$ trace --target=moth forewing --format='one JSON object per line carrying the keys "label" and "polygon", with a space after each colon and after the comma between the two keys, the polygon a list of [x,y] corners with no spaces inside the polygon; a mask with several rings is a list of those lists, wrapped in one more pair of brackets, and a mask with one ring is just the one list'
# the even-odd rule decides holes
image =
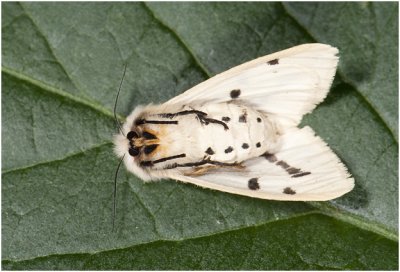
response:
{"label": "moth forewing", "polygon": [[348,173],[346,168],[324,142],[308,126],[301,129],[297,127],[303,115],[313,110],[326,96],[334,76],[338,60],[336,48],[321,44],[305,44],[254,60],[231,69],[204,82],[160,105],[138,106],[128,117],[122,128],[121,134],[115,137],[115,152],[120,157],[124,156],[126,168],[144,180],[154,180],[164,178],[170,178],[226,192],[259,198],[281,200],[329,200],[340,196],[353,189],[354,181]]}

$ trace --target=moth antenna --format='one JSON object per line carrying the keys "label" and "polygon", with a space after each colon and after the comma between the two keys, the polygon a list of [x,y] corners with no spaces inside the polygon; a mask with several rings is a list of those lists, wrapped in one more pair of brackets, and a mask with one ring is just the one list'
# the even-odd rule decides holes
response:
{"label": "moth antenna", "polygon": [[115,121],[120,132],[125,136],[122,130],[121,124],[117,118],[116,113],[116,109],[119,96],[123,81],[125,76],[127,66],[127,62],[124,66],[124,70],[123,74],[119,87],[115,101],[114,108],[114,115]]}
{"label": "moth antenna", "polygon": [[116,211],[116,201],[117,183],[117,179],[119,170],[122,162],[124,158],[125,154],[124,155],[121,159],[117,167],[115,174],[114,184],[113,201],[113,208],[112,225],[112,231],[114,232],[115,221]]}

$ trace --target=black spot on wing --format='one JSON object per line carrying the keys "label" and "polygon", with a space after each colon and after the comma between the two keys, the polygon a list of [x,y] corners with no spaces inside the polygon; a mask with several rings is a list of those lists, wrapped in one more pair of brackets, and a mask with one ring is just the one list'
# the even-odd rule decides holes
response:
{"label": "black spot on wing", "polygon": [[231,121],[230,120],[230,117],[222,117],[222,121],[227,122]]}
{"label": "black spot on wing", "polygon": [[261,147],[261,143],[259,141],[256,145],[257,148],[260,148]]}
{"label": "black spot on wing", "polygon": [[274,59],[272,60],[267,62],[268,65],[274,65],[279,64],[279,59]]}
{"label": "black spot on wing", "polygon": [[277,161],[277,159],[275,155],[273,154],[271,154],[267,152],[262,155],[261,156],[265,157],[268,161],[272,163]]}
{"label": "black spot on wing", "polygon": [[[290,166],[288,163],[282,160],[278,160],[275,155],[271,154],[270,154],[266,152],[262,155],[261,156],[266,158],[269,162],[274,163],[284,169],[292,178],[296,178],[304,176],[311,174],[311,172],[303,172],[301,169]],[[258,144],[259,144],[258,142],[256,146],[259,147]]]}
{"label": "black spot on wing", "polygon": [[311,172],[301,172],[292,176],[294,178],[305,176],[311,174]]}
{"label": "black spot on wing", "polygon": [[[167,165],[164,169],[172,169],[180,167],[194,167],[201,166],[207,164],[219,166],[239,167],[243,167],[242,166],[241,164],[236,162],[232,163],[226,163],[217,161],[213,161],[209,159],[204,159],[206,160],[200,160],[202,161],[183,163],[184,164],[175,163]],[[156,163],[156,161],[153,162]]]}
{"label": "black spot on wing", "polygon": [[226,150],[225,148],[225,153],[231,153],[233,151],[233,147],[229,146]]}
{"label": "black spot on wing", "polygon": [[246,123],[247,121],[247,112],[248,111],[244,110],[242,111],[242,115],[240,115],[238,121],[242,123]]}
{"label": "black spot on wing", "polygon": [[260,189],[259,183],[258,182],[258,178],[251,178],[248,182],[248,188],[252,190],[256,190]]}
{"label": "black spot on wing", "polygon": [[205,152],[206,153],[209,155],[211,155],[215,154],[215,153],[210,146]]}
{"label": "black spot on wing", "polygon": [[284,161],[280,160],[275,164],[281,167],[290,175],[293,175],[290,177],[295,178],[305,176],[311,174],[311,172],[302,172],[301,169],[295,168],[296,167],[291,167],[289,164]]}
{"label": "black spot on wing", "polygon": [[230,94],[231,98],[234,99],[238,98],[240,96],[241,92],[241,90],[239,89],[235,89],[231,91]]}
{"label": "black spot on wing", "polygon": [[292,189],[289,187],[285,187],[287,188],[284,188],[283,192],[284,194],[288,194],[293,195],[297,193]]}
{"label": "black spot on wing", "polygon": [[290,174],[291,175],[300,173],[301,171],[301,169],[292,167],[289,168],[285,170],[289,173],[287,174]]}
{"label": "black spot on wing", "polygon": [[290,167],[290,165],[289,165],[284,161],[281,160],[279,161],[275,164],[280,166],[284,169],[286,169]]}
{"label": "black spot on wing", "polygon": [[258,123],[262,122],[262,119],[258,117],[257,120]]}
{"label": "black spot on wing", "polygon": [[246,143],[243,143],[242,146],[243,149],[248,149],[249,147],[250,146]]}

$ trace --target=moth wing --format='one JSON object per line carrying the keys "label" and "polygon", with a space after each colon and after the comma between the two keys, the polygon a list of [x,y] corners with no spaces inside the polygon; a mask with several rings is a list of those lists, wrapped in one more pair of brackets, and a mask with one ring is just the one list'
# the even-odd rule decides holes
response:
{"label": "moth wing", "polygon": [[310,127],[305,127],[301,129],[293,128],[282,135],[282,147],[279,152],[273,155],[267,155],[252,159],[244,162],[245,170],[239,171],[227,168],[222,168],[215,172],[196,177],[174,174],[170,178],[195,184],[204,187],[236,194],[265,199],[295,201],[323,201],[336,198],[352,190],[354,186],[354,180],[349,174],[346,168],[328,146],[316,135]]}
{"label": "moth wing", "polygon": [[215,76],[166,102],[168,104],[213,103],[232,101],[231,90],[240,90],[240,94],[237,99],[251,105],[257,109],[265,112],[271,116],[273,115],[280,120],[283,125],[294,126],[300,122],[303,115],[311,111],[325,98],[333,80],[338,62],[337,49],[326,44],[305,44],[256,59],[233,68]]}

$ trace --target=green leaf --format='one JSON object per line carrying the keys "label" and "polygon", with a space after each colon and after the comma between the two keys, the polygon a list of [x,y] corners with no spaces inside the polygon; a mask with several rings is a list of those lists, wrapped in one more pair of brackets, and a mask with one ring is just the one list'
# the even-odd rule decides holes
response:
{"label": "green leaf", "polygon": [[[4,269],[195,269],[398,269],[398,203],[397,82],[398,26],[397,3],[311,3],[82,3],[9,3],[2,4],[2,122],[2,261]],[[112,135],[115,131],[112,110],[125,63],[127,68],[117,112],[125,116],[138,104],[163,102],[215,74],[248,60],[306,42],[323,42],[339,47],[341,60],[334,86],[328,97],[303,123],[311,126],[345,162],[357,183],[352,192],[334,201],[313,203],[268,201],[237,196],[167,180],[146,184],[121,168],[118,181],[116,232],[111,232],[113,178],[118,161],[112,152]]]}
{"label": "green leaf", "polygon": [[321,215],[311,214],[308,215],[254,227],[250,227],[205,237],[176,242],[172,241],[160,241],[112,251],[93,254],[71,254],[59,256],[43,257],[30,261],[24,261],[17,263],[8,261],[4,262],[4,269],[18,269],[22,267],[29,270],[48,269],[64,270],[69,269],[80,270],[89,269],[142,270],[159,270],[163,269],[174,270],[204,269],[211,270],[228,270],[233,268],[243,270],[255,270],[260,268],[272,270],[285,269],[319,270],[354,269],[380,269],[397,266],[397,243],[386,240],[381,241],[378,235],[359,230],[358,228]]}

